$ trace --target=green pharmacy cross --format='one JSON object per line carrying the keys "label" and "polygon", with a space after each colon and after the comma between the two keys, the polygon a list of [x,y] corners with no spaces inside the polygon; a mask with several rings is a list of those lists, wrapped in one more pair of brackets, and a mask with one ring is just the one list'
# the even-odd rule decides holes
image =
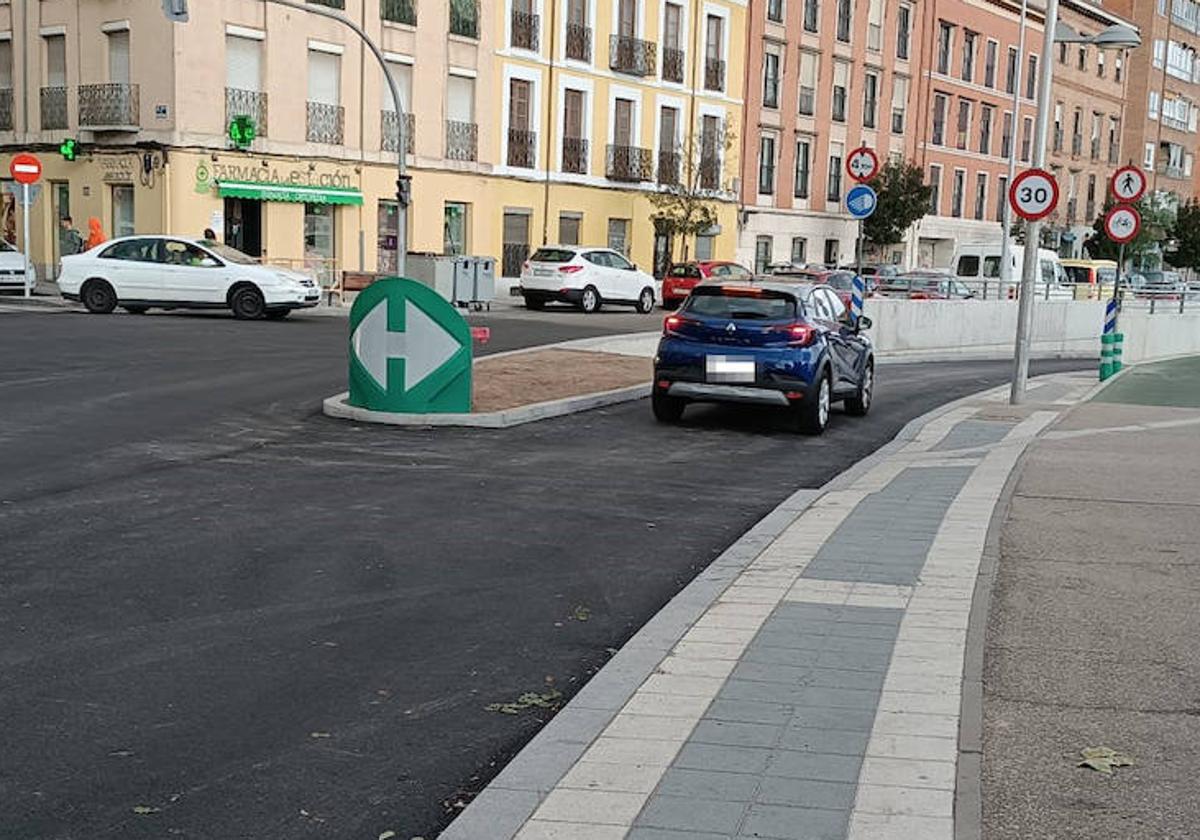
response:
{"label": "green pharmacy cross", "polygon": [[236,148],[243,149],[248,148],[256,137],[256,127],[253,119],[247,115],[236,115],[229,124],[229,136]]}

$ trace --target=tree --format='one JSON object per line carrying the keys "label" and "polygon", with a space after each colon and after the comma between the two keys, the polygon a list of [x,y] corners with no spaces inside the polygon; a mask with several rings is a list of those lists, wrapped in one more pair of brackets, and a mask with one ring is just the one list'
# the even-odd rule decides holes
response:
{"label": "tree", "polygon": [[889,159],[871,184],[879,196],[875,212],[863,222],[864,237],[869,244],[876,247],[883,247],[900,242],[910,227],[929,212],[932,196],[932,188],[925,183],[922,169],[909,161],[895,162]]}
{"label": "tree", "polygon": [[[715,134],[703,135],[698,142],[690,135],[683,153],[659,153],[660,190],[649,195],[654,211],[651,216],[656,232],[683,239],[682,260],[688,261],[690,241],[714,227],[719,221],[719,203],[732,189],[732,178],[727,175],[736,133],[722,123]],[[674,164],[675,178],[664,178],[664,163],[668,169]]]}
{"label": "tree", "polygon": [[1167,260],[1173,267],[1200,270],[1200,202],[1193,198],[1177,210],[1172,237],[1176,244],[1176,249],[1165,256]]}
{"label": "tree", "polygon": [[[1175,224],[1175,211],[1169,202],[1148,194],[1133,205],[1142,217],[1142,225],[1139,234],[1129,243],[1125,244],[1125,257],[1136,264],[1140,258],[1160,253]],[[1104,228],[1104,218],[1115,203],[1109,197],[1093,225],[1093,233],[1083,245],[1092,259],[1118,260],[1120,246],[1109,239]]]}

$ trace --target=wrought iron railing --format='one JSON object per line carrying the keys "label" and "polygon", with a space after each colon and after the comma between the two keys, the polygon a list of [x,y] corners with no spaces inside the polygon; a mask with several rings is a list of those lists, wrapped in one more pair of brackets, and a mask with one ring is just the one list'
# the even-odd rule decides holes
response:
{"label": "wrought iron railing", "polygon": [[12,88],[0,88],[0,130],[13,130],[14,125],[13,118],[13,92]]}
{"label": "wrought iron railing", "polygon": [[681,153],[677,150],[660,150],[658,154],[657,167],[657,184],[664,186],[675,186],[680,183]]}
{"label": "wrought iron railing", "polygon": [[725,85],[725,60],[711,57],[705,59],[705,79],[704,86],[706,90],[720,91],[724,89]]}
{"label": "wrought iron railing", "polygon": [[611,180],[626,182],[652,181],[654,174],[653,152],[649,149],[625,145],[609,144],[607,148],[607,160],[606,175]]}
{"label": "wrought iron railing", "polygon": [[448,120],[445,124],[446,130],[446,148],[445,157],[450,160],[473,161],[477,159],[478,153],[478,124]]}
{"label": "wrought iron railing", "polygon": [[720,160],[714,152],[702,152],[699,170],[699,178],[700,188],[706,190],[718,190],[720,186]]}
{"label": "wrought iron railing", "polygon": [[112,129],[135,128],[140,125],[140,107],[139,88],[137,84],[121,83],[85,84],[79,87],[79,126],[101,129]]}
{"label": "wrought iron railing", "polygon": [[306,137],[308,141],[338,145],[342,144],[344,139],[344,110],[342,106],[319,102],[307,101]]}
{"label": "wrought iron railing", "polygon": [[653,75],[656,69],[657,47],[655,43],[628,36],[612,35],[610,39],[610,69],[627,74],[644,77]]}
{"label": "wrought iron railing", "polygon": [[664,47],[662,53],[662,80],[683,84],[684,78],[685,54],[683,50],[668,47]]}
{"label": "wrought iron railing", "polygon": [[56,86],[54,87],[43,87],[40,91],[40,125],[42,130],[68,129],[68,91],[66,87]]}
{"label": "wrought iron railing", "polygon": [[586,138],[564,137],[562,151],[562,168],[564,172],[579,174],[586,174],[588,170],[588,156],[589,142]]}
{"label": "wrought iron railing", "polygon": [[414,26],[417,24],[416,0],[381,0],[380,8],[382,20]]}
{"label": "wrought iron railing", "polygon": [[509,127],[508,132],[507,161],[509,166],[524,168],[534,168],[536,164],[536,148],[537,136],[536,132],[525,129]]}
{"label": "wrought iron railing", "polygon": [[582,24],[568,23],[566,27],[566,35],[565,48],[566,58],[583,62],[590,62],[592,54],[592,31],[590,27]]}
{"label": "wrought iron railing", "polygon": [[247,116],[253,121],[256,136],[266,136],[268,129],[268,98],[265,92],[226,87],[225,92],[225,99],[226,123],[227,127],[237,116]]}
{"label": "wrought iron railing", "polygon": [[[382,110],[381,115],[381,124],[382,150],[395,153],[399,150],[399,132],[401,125],[401,115],[392,110]],[[407,154],[414,154],[415,118],[411,112],[402,114],[405,150]]]}
{"label": "wrought iron railing", "polygon": [[525,12],[514,9],[511,16],[511,47],[535,51],[539,51],[540,15]]}
{"label": "wrought iron railing", "polygon": [[449,25],[451,34],[477,39],[479,35],[479,26],[480,10],[478,0],[450,0],[449,7]]}
{"label": "wrought iron railing", "polygon": [[502,243],[501,277],[520,277],[524,265],[530,254],[530,247],[528,243]]}

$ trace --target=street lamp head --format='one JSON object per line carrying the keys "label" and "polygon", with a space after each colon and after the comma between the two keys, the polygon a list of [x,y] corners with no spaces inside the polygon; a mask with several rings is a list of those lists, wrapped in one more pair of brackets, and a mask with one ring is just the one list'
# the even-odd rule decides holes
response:
{"label": "street lamp head", "polygon": [[1142,42],[1139,32],[1134,28],[1121,24],[1113,24],[1088,40],[1089,42],[1099,47],[1111,49],[1133,49],[1139,47]]}

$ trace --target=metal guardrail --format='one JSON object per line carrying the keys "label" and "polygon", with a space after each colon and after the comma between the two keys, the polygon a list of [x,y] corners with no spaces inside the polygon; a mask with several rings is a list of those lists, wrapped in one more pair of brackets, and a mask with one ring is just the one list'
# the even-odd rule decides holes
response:
{"label": "metal guardrail", "polygon": [[[964,279],[945,274],[938,277],[935,285],[929,280],[907,280],[903,277],[891,278],[867,277],[872,297],[888,299],[949,300],[1018,301],[1020,281],[1002,281],[998,278]],[[1124,287],[1121,294],[1122,306],[1152,312],[1180,312],[1200,308],[1200,280],[1170,288],[1152,286]],[[1109,300],[1113,295],[1113,284],[1058,283],[1038,280],[1034,285],[1035,299],[1063,302]],[[951,286],[941,285],[950,280]]]}

